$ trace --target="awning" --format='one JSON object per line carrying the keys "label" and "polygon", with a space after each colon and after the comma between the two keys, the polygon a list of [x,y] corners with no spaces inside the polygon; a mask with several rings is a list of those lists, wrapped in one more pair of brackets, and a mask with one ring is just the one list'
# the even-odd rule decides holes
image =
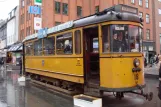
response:
{"label": "awning", "polygon": [[8,50],[8,52],[12,52],[21,51],[23,49],[19,49],[22,47],[22,43],[17,43],[19,44],[12,45]]}

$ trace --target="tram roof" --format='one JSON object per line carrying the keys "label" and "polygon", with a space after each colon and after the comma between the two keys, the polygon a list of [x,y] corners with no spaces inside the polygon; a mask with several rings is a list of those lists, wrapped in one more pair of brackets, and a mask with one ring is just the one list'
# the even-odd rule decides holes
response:
{"label": "tram roof", "polygon": [[[110,8],[108,8],[100,12],[96,13],[96,14],[81,18],[81,19],[76,20],[67,22],[63,24],[61,24],[57,26],[50,28],[47,30],[47,34],[50,34],[59,32],[63,30],[66,30],[71,28],[75,28],[88,25],[95,24],[103,22],[112,21],[128,21],[137,22],[141,23],[143,21],[138,15],[138,9],[136,8],[121,4],[114,6]],[[26,37],[23,41],[23,42],[29,40],[39,37],[38,36],[37,32],[36,34],[31,35]]]}

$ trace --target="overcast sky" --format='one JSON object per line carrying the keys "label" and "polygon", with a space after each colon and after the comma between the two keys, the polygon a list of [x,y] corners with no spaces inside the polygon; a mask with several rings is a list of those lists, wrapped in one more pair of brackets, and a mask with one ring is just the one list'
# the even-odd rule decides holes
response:
{"label": "overcast sky", "polygon": [[0,19],[6,19],[8,15],[9,12],[13,9],[14,9],[15,6],[19,5],[19,0],[0,0]]}

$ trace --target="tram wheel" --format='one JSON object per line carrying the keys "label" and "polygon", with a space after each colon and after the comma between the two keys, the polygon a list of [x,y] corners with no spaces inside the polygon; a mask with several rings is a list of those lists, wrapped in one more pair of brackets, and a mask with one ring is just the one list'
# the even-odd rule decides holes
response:
{"label": "tram wheel", "polygon": [[122,92],[116,92],[116,93],[115,97],[120,100],[123,98],[124,98],[124,93]]}

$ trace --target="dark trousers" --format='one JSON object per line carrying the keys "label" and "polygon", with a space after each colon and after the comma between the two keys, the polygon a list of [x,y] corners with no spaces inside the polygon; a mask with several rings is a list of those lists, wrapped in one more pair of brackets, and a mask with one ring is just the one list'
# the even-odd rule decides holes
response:
{"label": "dark trousers", "polygon": [[159,85],[158,94],[159,99],[161,100],[161,81],[159,81]]}
{"label": "dark trousers", "polygon": [[22,66],[20,64],[20,75],[22,75]]}

